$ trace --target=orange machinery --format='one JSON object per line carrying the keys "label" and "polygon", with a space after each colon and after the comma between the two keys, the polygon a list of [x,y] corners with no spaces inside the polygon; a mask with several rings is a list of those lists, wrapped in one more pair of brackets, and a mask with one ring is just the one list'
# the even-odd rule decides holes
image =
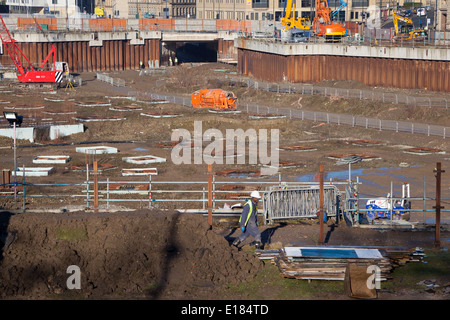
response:
{"label": "orange machinery", "polygon": [[329,8],[327,0],[316,0],[316,14],[314,18],[312,28],[314,33],[318,36],[322,36],[329,40],[336,40],[340,41],[342,37],[346,34],[346,29],[342,24],[332,23],[330,15],[331,12],[331,8]]}
{"label": "orange machinery", "polygon": [[233,92],[228,92],[221,89],[202,89],[197,91],[192,94],[192,104],[194,108],[202,108],[225,109],[229,109],[236,110],[236,104],[237,98]]}

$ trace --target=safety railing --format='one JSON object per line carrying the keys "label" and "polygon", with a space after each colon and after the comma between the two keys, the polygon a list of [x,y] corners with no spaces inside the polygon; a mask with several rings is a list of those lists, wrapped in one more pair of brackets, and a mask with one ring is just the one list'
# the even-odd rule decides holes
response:
{"label": "safety railing", "polygon": [[[355,115],[340,114],[308,110],[280,108],[269,106],[245,103],[240,103],[237,108],[247,113],[266,114],[275,114],[292,119],[310,120],[316,122],[323,122],[328,124],[347,125],[354,127],[362,127],[368,129],[376,129],[380,131],[403,132],[414,134],[424,134],[428,136],[438,136],[444,139],[448,137],[450,133],[450,127],[437,125],[393,120],[385,120]],[[189,107],[193,106],[189,98],[163,95],[158,94],[129,91],[128,95],[135,95],[143,99],[156,100],[163,100]],[[299,92],[303,94],[311,94],[315,95],[320,94],[327,95],[335,91],[334,88],[327,93],[327,88],[310,86],[303,86],[284,86],[284,92],[290,93]],[[258,83],[249,81],[234,82],[234,85],[240,85],[252,87],[257,89],[270,87],[259,86]],[[447,101],[436,98],[429,101]],[[281,92],[279,85],[277,91]],[[365,96],[361,93],[361,99]],[[370,96],[375,97],[375,95]]]}
{"label": "safety railing", "polygon": [[125,87],[125,80],[111,77],[106,74],[102,73],[97,73],[97,76],[96,76],[98,80],[105,82],[117,87]]}
{"label": "safety railing", "polygon": [[[251,191],[258,190],[263,197],[259,211],[266,221],[316,218],[319,206],[319,182],[301,182],[283,181],[281,177],[270,180],[218,181],[214,178],[210,190],[207,181],[165,181],[152,178],[145,180],[112,180],[108,178],[98,182],[96,192],[94,180],[89,180],[72,183],[27,183],[22,175],[16,182],[0,184],[1,209],[18,209],[23,211],[36,209],[45,210],[45,199],[61,199],[60,211],[69,206],[75,206],[80,210],[89,210],[112,211],[121,203],[124,208],[135,209],[151,208],[185,210],[206,214],[208,203],[212,203],[213,214],[236,216],[240,215],[240,208],[248,199]],[[389,205],[383,208],[366,208],[366,201],[373,198],[357,194],[347,194],[341,189],[349,183],[329,180],[324,183],[324,212],[326,217],[344,218],[352,224],[373,223],[374,217],[388,218],[382,221],[397,221],[412,213],[423,213],[422,223],[427,223],[427,215],[433,217],[436,210],[433,206],[437,198],[427,195],[425,188],[423,195],[407,198],[389,195],[383,199]],[[30,199],[40,199],[38,209],[29,204]],[[408,201],[412,206],[397,207],[393,204]],[[361,185],[357,177],[352,185]],[[450,198],[441,198],[442,203],[447,203]],[[441,212],[450,212],[450,209],[441,208]],[[237,211],[231,208],[237,204]]]}

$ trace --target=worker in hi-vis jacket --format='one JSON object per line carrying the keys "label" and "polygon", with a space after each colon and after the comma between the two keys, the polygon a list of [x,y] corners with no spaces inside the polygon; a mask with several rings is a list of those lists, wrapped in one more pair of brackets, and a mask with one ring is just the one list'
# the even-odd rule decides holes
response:
{"label": "worker in hi-vis jacket", "polygon": [[246,202],[243,209],[239,222],[240,224],[240,228],[242,232],[239,237],[234,240],[233,245],[237,246],[251,235],[254,238],[256,243],[255,245],[256,249],[262,249],[261,234],[258,228],[257,205],[261,197],[258,191],[253,191],[250,196],[251,199]]}

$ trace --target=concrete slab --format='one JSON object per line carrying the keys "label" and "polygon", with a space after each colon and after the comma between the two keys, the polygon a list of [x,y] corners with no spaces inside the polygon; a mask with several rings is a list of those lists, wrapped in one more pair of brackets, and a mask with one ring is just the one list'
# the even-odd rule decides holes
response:
{"label": "concrete slab", "polygon": [[418,147],[420,148],[409,148],[402,151],[405,153],[406,153],[418,155],[422,155],[439,154],[445,154],[445,151],[439,149],[423,147]]}
{"label": "concrete slab", "polygon": [[118,149],[113,147],[103,146],[94,146],[90,147],[78,147],[76,148],[76,152],[80,153],[97,154],[108,154],[117,153],[118,151]]}
{"label": "concrete slab", "polygon": [[150,155],[143,155],[145,156],[127,157],[123,157],[122,160],[128,163],[139,164],[161,163],[162,163],[166,162],[166,158],[163,158]]}
{"label": "concrete slab", "polygon": [[139,111],[144,110],[140,107],[134,106],[119,106],[115,107],[110,107],[109,110],[114,111],[126,112],[127,111]]}
{"label": "concrete slab", "polygon": [[111,106],[111,103],[107,102],[100,102],[94,101],[92,102],[83,102],[76,103],[77,106],[88,107],[96,107],[107,106]]}
{"label": "concrete slab", "polygon": [[133,168],[131,169],[122,169],[122,176],[132,176],[139,175],[137,176],[150,175],[157,175],[157,168]]}
{"label": "concrete slab", "polygon": [[47,176],[54,171],[54,167],[26,167],[24,168],[18,168],[16,172],[17,176],[22,176],[25,174],[26,177],[31,176],[37,177],[42,176]]}
{"label": "concrete slab", "polygon": [[[54,125],[50,126],[50,134],[49,136],[51,140],[55,140],[55,139],[73,134],[80,133],[84,132],[84,126],[81,124],[75,124],[73,125]],[[19,139],[28,140],[33,143],[34,141],[34,127],[20,127],[16,129],[16,138]],[[6,136],[4,137],[14,138],[14,128],[0,128],[0,136]]]}
{"label": "concrete slab", "polygon": [[83,124],[75,124],[71,125],[56,125],[50,126],[50,140],[54,140],[61,137],[68,136],[73,134],[82,133],[84,132],[84,128]]}
{"label": "concrete slab", "polygon": [[38,156],[33,159],[33,163],[38,164],[43,164],[47,163],[56,164],[64,164],[70,161],[70,156]]}
{"label": "concrete slab", "polygon": [[83,122],[94,122],[113,121],[122,121],[127,119],[124,117],[116,117],[112,116],[108,117],[92,116],[88,116],[90,117],[76,117],[75,120]]}
{"label": "concrete slab", "polygon": [[[20,128],[16,128],[16,139],[23,140],[28,140],[33,143],[34,141],[34,128],[32,127],[18,127]],[[12,128],[0,128],[0,136],[3,136],[8,137],[13,139],[14,137],[14,129]]]}
{"label": "concrete slab", "polygon": [[182,114],[168,112],[162,113],[154,113],[148,112],[146,113],[140,113],[140,115],[155,118],[160,118],[177,117],[182,116]]}

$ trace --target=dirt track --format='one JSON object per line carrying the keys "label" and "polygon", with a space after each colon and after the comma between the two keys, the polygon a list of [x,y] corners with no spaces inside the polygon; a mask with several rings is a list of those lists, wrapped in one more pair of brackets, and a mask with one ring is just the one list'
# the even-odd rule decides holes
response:
{"label": "dirt track", "polygon": [[[239,284],[252,280],[263,267],[262,262],[246,250],[240,251],[230,246],[228,241],[238,235],[233,226],[216,226],[210,231],[204,216],[175,213],[171,205],[160,205],[153,211],[143,210],[145,204],[123,204],[137,210],[95,214],[83,211],[51,213],[2,214],[2,242],[9,244],[2,252],[0,293],[3,299],[68,298],[92,298],[217,299],[242,298],[234,293],[231,297],[227,290],[230,284]],[[448,164],[448,154],[418,155],[405,154],[401,148],[405,146],[438,148],[448,152],[449,146],[447,140],[423,135],[400,134],[288,119],[268,120],[250,120],[247,115],[218,117],[204,111],[196,111],[175,105],[149,106],[141,104],[145,111],[176,111],[185,114],[182,118],[150,120],[139,117],[139,112],[127,113],[127,121],[96,123],[88,123],[86,132],[61,139],[65,146],[46,145],[27,147],[29,141],[19,141],[19,165],[30,165],[35,155],[66,154],[72,156],[71,164],[84,163],[85,157],[74,152],[73,143],[112,140],[132,140],[136,142],[115,144],[120,150],[119,156],[99,156],[100,162],[122,167],[121,157],[143,155],[135,148],[146,148],[148,153],[170,159],[170,151],[156,147],[155,143],[170,140],[170,131],[175,128],[192,129],[193,120],[202,120],[205,128],[280,128],[280,145],[302,144],[317,147],[315,152],[280,152],[280,159],[301,162],[296,168],[280,169],[283,179],[291,181],[310,175],[314,177],[317,173],[319,161],[324,163],[327,172],[341,172],[337,180],[346,180],[346,167],[336,166],[336,161],[328,158],[329,153],[358,153],[377,154],[381,159],[358,163],[353,169],[360,169],[362,177],[361,195],[384,196],[390,191],[390,183],[394,180],[397,194],[399,185],[406,180],[412,185],[412,196],[423,195],[424,176],[427,193],[432,196],[435,186],[433,170],[437,161]],[[214,84],[210,77],[222,78],[224,74],[211,69],[224,68],[234,71],[233,67],[214,64],[174,69],[161,75],[140,77],[136,71],[110,74],[127,80],[127,90],[150,91],[188,96],[195,89]],[[329,245],[365,245],[421,247],[429,248],[433,246],[433,232],[379,231],[329,225],[326,230]],[[367,104],[351,105],[345,101],[336,101],[319,97],[302,97],[302,108],[326,108],[335,112],[358,112],[370,116],[402,118],[406,111],[411,120],[420,122],[425,115],[430,123],[441,124],[449,119],[448,111],[438,110],[437,115],[399,106],[389,112],[392,106]],[[317,244],[318,227],[314,222],[262,227],[265,244]],[[86,101],[103,100],[106,95],[123,94],[121,90],[96,80],[94,74],[83,74],[87,86],[70,90],[59,89],[60,96]],[[158,166],[158,179],[179,180],[207,180],[206,166],[176,166],[166,163]],[[295,106],[300,97],[294,95],[261,93],[243,88],[236,92],[243,101],[272,105]],[[83,208],[83,202],[78,198],[27,198],[27,209],[56,209]],[[48,177],[28,179],[29,183],[82,182],[85,174],[57,166],[56,172]],[[67,103],[51,107],[77,111],[77,115],[118,115],[106,107],[84,108]],[[66,289],[67,269],[69,265],[78,265],[82,272],[82,291],[75,291]],[[1,167],[11,168],[11,139],[1,138]],[[381,140],[383,144],[375,146],[356,146],[348,142],[356,139]],[[424,218],[433,218],[432,213],[425,216],[420,212],[412,215],[411,221],[423,222]],[[120,178],[120,171],[115,169],[103,172],[103,177]],[[12,209],[12,199],[1,198],[0,209]],[[450,179],[443,179],[443,197],[448,197]],[[325,294],[316,298],[334,299],[347,298],[342,293],[331,296]],[[80,193],[79,188],[60,188],[59,192]],[[32,104],[28,97],[16,98],[17,103]],[[29,192],[51,193],[55,190],[30,189]],[[448,233],[443,232],[444,246],[448,246]],[[231,166],[217,165],[214,170],[227,169]],[[270,300],[275,294],[265,292],[263,296]],[[126,106],[130,103],[113,101],[115,105]],[[43,103],[42,97],[37,94],[35,103]],[[406,162],[409,166],[399,167],[401,162]],[[420,202],[414,204],[416,208],[424,205]],[[448,214],[443,214],[444,220],[449,218]],[[386,298],[399,298],[388,294]]]}

